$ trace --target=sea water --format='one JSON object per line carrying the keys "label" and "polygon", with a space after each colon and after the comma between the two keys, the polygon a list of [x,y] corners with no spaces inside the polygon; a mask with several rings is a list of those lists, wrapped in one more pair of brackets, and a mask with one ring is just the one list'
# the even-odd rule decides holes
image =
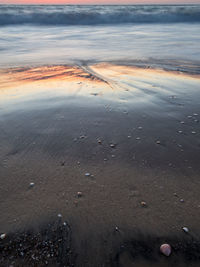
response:
{"label": "sea water", "polygon": [[113,61],[128,62],[137,60],[146,61],[151,63],[159,60],[165,62],[185,62],[199,66],[200,58],[200,5],[133,5],[129,6],[125,5],[111,6],[85,6],[53,5],[49,6],[39,5],[0,5],[0,67],[5,67],[25,65],[66,64],[81,64],[85,62]]}

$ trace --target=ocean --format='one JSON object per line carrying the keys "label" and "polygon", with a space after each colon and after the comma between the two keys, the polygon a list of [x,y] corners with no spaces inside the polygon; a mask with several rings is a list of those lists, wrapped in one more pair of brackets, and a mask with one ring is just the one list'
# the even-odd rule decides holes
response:
{"label": "ocean", "polygon": [[182,61],[189,63],[199,63],[200,59],[200,48],[199,50],[200,37],[199,33],[200,27],[200,5],[146,5],[96,6],[69,6],[55,5],[51,6],[37,5],[0,5],[0,66],[4,67],[24,65],[67,64],[82,64],[83,62],[120,61],[150,61],[151,64],[155,63],[155,60]]}

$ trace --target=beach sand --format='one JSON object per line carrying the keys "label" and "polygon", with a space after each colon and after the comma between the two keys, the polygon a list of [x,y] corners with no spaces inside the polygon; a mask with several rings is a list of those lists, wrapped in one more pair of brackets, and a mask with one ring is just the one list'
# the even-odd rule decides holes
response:
{"label": "beach sand", "polygon": [[[200,218],[199,172],[200,168],[200,129],[199,125],[200,107],[199,75],[182,71],[152,68],[148,65],[140,66],[104,63],[94,65],[68,66],[63,65],[4,69],[0,70],[0,212],[0,233],[6,233],[6,237],[0,241],[0,266],[127,266],[200,266],[200,236],[199,232]],[[46,248],[43,258],[32,257],[37,241],[41,244],[44,237],[41,233],[45,232]],[[173,252],[169,258],[160,254],[159,250],[161,243],[171,243]],[[52,255],[48,253],[51,249],[48,242],[52,239],[54,243]],[[21,254],[15,252],[23,247],[27,250]],[[55,251],[61,242],[59,255]],[[183,231],[182,227],[188,227],[189,233]],[[67,231],[63,225],[63,222],[67,222]],[[60,234],[52,237],[52,231]]]}

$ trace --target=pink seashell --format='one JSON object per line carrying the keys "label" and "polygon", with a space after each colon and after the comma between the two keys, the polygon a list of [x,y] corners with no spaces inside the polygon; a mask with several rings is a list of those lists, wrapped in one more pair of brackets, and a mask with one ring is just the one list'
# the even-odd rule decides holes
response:
{"label": "pink seashell", "polygon": [[160,247],[160,249],[161,253],[165,255],[166,256],[170,256],[171,252],[171,246],[168,244],[162,244]]}

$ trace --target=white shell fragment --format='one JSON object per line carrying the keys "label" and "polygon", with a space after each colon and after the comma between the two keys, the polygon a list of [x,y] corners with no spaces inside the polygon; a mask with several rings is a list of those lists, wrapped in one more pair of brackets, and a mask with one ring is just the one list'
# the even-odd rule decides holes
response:
{"label": "white shell fragment", "polygon": [[3,241],[4,238],[5,240],[6,234],[1,234],[0,237]]}
{"label": "white shell fragment", "polygon": [[60,218],[63,216],[60,214],[56,215]]}
{"label": "white shell fragment", "polygon": [[160,252],[164,255],[168,257],[169,255],[170,257],[171,251],[171,246],[168,244],[162,244],[160,247]]}
{"label": "white shell fragment", "polygon": [[78,198],[82,197],[83,193],[79,191],[78,193],[77,191],[77,197],[80,197]]}
{"label": "white shell fragment", "polygon": [[189,233],[189,229],[186,227],[182,227],[182,229],[185,233]]}
{"label": "white shell fragment", "polygon": [[88,177],[92,174],[89,173],[85,173],[85,176]]}
{"label": "white shell fragment", "polygon": [[29,185],[30,187],[34,187],[35,183],[31,182]]}

